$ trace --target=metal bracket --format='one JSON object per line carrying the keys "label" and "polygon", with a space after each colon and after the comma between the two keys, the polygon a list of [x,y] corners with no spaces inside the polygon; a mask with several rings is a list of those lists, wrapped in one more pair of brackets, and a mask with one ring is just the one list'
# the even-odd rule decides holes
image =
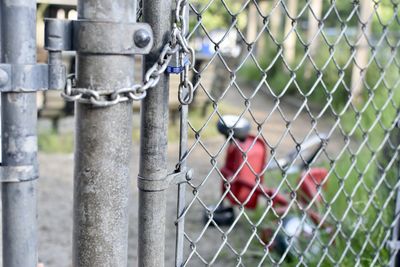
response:
{"label": "metal bracket", "polygon": [[191,169],[187,169],[189,170],[184,170],[175,172],[168,175],[165,178],[161,179],[152,179],[139,176],[138,177],[138,187],[140,190],[147,191],[161,191],[165,190],[172,184],[177,184],[186,183],[186,182],[191,180],[193,176],[193,170]]}
{"label": "metal bracket", "polygon": [[387,244],[388,248],[389,248],[393,250],[400,250],[400,241],[387,241]]}
{"label": "metal bracket", "polygon": [[67,20],[55,19],[45,18],[45,49],[51,52],[54,51],[68,51],[72,50],[72,20]]}
{"label": "metal bracket", "polygon": [[[124,55],[145,54],[149,53],[153,45],[153,33],[149,24],[143,23],[133,23],[111,22],[83,20],[69,20],[45,19],[45,48],[49,51],[63,51],[74,50],[80,53],[97,54],[115,54]],[[85,38],[80,37],[85,36]]]}
{"label": "metal bracket", "polygon": [[69,42],[71,43],[69,22],[57,20],[52,20],[53,23],[47,24],[45,43],[46,49],[50,51],[49,56],[49,64],[32,64],[28,65],[18,64],[0,64],[0,92],[31,92],[42,91],[52,89],[60,90],[64,88],[66,81],[66,71],[65,67],[62,63],[61,54],[61,50],[68,50],[71,46]]}
{"label": "metal bracket", "polygon": [[0,92],[33,92],[47,90],[49,85],[48,76],[48,64],[34,64],[30,65],[10,64],[0,64]]}
{"label": "metal bracket", "polygon": [[0,166],[0,183],[15,183],[29,181],[38,179],[39,175],[37,170],[37,166],[31,165],[24,165],[20,166]]}
{"label": "metal bracket", "polygon": [[[145,54],[149,53],[153,44],[153,35],[151,27],[145,23],[120,23],[110,22],[92,21],[78,20],[73,22],[73,47],[76,52],[98,54],[118,54],[122,55]],[[81,38],[84,34],[86,38]],[[89,35],[92,38],[88,38]]]}
{"label": "metal bracket", "polygon": [[[66,82],[66,71],[62,61],[62,51],[70,51],[74,50],[79,53],[94,54],[105,54],[124,55],[145,54],[149,53],[153,45],[153,35],[151,27],[147,24],[143,23],[125,23],[81,20],[64,20],[45,18],[45,49],[49,51],[49,58],[47,70],[43,72],[41,76],[46,83],[41,84],[42,91],[47,88],[56,89],[64,89]],[[0,88],[1,86],[1,80],[4,75],[0,74]],[[10,85],[9,88],[15,88]],[[6,78],[2,79],[7,82]],[[80,37],[85,36],[85,38]]]}

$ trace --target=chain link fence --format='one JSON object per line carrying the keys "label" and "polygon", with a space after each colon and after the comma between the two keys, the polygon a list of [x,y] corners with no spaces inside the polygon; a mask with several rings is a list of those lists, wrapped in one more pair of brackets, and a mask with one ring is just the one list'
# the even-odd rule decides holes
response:
{"label": "chain link fence", "polygon": [[[36,64],[35,23],[36,1],[0,1],[1,32],[2,146],[1,180],[2,188],[3,261],[4,266],[34,266],[37,262],[37,237],[36,192],[38,173],[35,93],[42,90],[61,89],[66,85],[63,97],[76,102],[76,132],[74,188],[73,266],[127,266],[128,211],[132,125],[132,100],[141,100],[141,136],[138,187],[138,266],[162,266],[171,259],[169,243],[175,242],[175,266],[398,266],[400,262],[400,180],[400,89],[399,63],[400,25],[398,0],[354,0],[350,1],[320,0],[216,0],[138,1],[137,9],[131,0],[79,0],[78,20],[47,20],[49,58],[49,64]],[[165,230],[171,222],[170,196],[167,189],[173,183],[178,184],[177,204],[175,240]],[[76,79],[66,79],[62,64],[62,51],[75,51],[77,56]],[[174,173],[167,173],[167,142],[175,137],[180,147],[169,156],[178,158]],[[169,124],[170,96],[178,103],[180,116],[179,127]],[[140,64],[144,71],[143,86],[134,79],[134,67],[139,54],[144,56]]]}
{"label": "chain link fence", "polygon": [[[398,243],[399,205],[395,202],[399,191],[399,149],[398,122],[400,118],[399,63],[398,51],[400,40],[399,2],[394,0],[325,1],[319,0],[217,1],[198,0],[190,2],[190,30],[187,41],[196,51],[196,61],[192,76],[195,93],[194,101],[189,107],[188,120],[183,113],[182,123],[188,125],[188,143],[181,154],[181,164],[186,164],[193,169],[193,176],[180,186],[177,220],[177,266],[380,266],[394,265],[399,247]],[[181,139],[186,143],[184,131]]]}

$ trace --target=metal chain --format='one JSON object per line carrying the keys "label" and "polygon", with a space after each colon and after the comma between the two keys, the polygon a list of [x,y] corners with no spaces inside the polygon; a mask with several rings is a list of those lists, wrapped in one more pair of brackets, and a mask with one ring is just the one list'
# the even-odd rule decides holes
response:
{"label": "metal chain", "polygon": [[189,71],[193,66],[195,59],[194,49],[189,46],[185,34],[188,30],[188,26],[184,17],[188,4],[188,0],[177,0],[175,13],[175,17],[169,42],[166,43],[161,52],[158,61],[148,70],[144,76],[144,82],[141,84],[137,84],[130,87],[122,88],[114,90],[96,90],[93,88],[77,88],[76,83],[75,74],[70,74],[67,79],[65,88],[61,95],[67,101],[76,101],[80,103],[91,104],[98,107],[105,107],[114,105],[123,102],[132,100],[137,101],[144,99],[147,94],[147,90],[157,85],[161,76],[166,70],[174,54],[179,53],[182,65],[184,58],[188,56],[190,64],[185,66],[181,75],[181,82],[179,88],[178,98],[182,105],[186,105],[190,104],[193,98],[193,86],[188,77]]}
{"label": "metal chain", "polygon": [[[185,16],[189,14],[187,9],[188,7],[188,0],[177,0],[177,7],[175,11],[175,22],[172,29],[178,33],[174,35],[177,37],[177,41],[181,47],[181,49],[179,52],[179,58],[182,66],[184,66],[183,70],[180,76],[180,82],[178,94],[178,99],[182,105],[187,105],[191,103],[193,99],[194,88],[189,78],[189,71],[193,68],[195,61],[195,54],[194,49],[190,47],[187,41],[186,35],[189,30],[187,23],[189,21],[188,17],[186,20]],[[190,57],[189,61],[190,65],[185,62],[185,58],[188,54]]]}

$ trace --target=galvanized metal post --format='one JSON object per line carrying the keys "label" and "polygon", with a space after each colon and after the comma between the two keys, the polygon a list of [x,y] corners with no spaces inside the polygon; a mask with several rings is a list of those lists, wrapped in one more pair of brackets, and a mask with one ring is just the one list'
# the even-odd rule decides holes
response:
{"label": "galvanized metal post", "polygon": [[[2,43],[4,38],[2,32],[2,5],[0,2],[0,64],[2,61]],[[1,117],[1,93],[0,95],[0,119]],[[2,160],[2,151],[0,148],[0,163]],[[1,142],[1,122],[0,124],[0,144]],[[1,183],[0,185],[0,190],[1,188]],[[1,203],[0,205],[1,207]]]}
{"label": "galvanized metal post", "polygon": [[[400,210],[400,191],[398,188],[397,192],[395,204],[395,211],[394,216],[395,224],[393,230],[391,243],[389,240],[389,244],[391,244],[391,254],[390,265],[391,267],[395,267],[400,265],[400,255],[399,250],[400,238],[399,234],[400,222],[399,218]],[[398,165],[397,168],[399,168]]]}
{"label": "galvanized metal post", "polygon": [[[1,20],[2,14],[2,7],[1,9],[2,4],[0,2],[0,64],[2,61],[2,41],[3,37],[2,32],[2,22],[1,24],[2,18]],[[2,252],[3,248],[2,238],[0,240],[0,267],[3,267],[3,259],[2,261],[3,256]],[[0,96],[0,145],[2,140],[1,133],[1,93]],[[2,220],[0,220],[0,236],[2,237]],[[2,162],[2,152],[1,150],[3,149],[0,149],[0,162]],[[0,182],[0,197],[1,199],[1,195],[2,187]],[[2,210],[2,205],[0,200],[0,213]]]}
{"label": "galvanized metal post", "polygon": [[2,31],[2,7],[1,9],[2,4],[0,2],[0,64],[2,61],[2,42],[3,38]]}
{"label": "galvanized metal post", "polygon": [[[29,177],[24,177],[25,181],[2,182],[2,203],[3,211],[2,215],[3,231],[3,266],[12,267],[33,267],[37,265],[37,203],[36,199],[37,171],[37,137],[36,128],[37,116],[35,92],[10,92],[2,94],[2,174],[3,179],[18,168],[29,170]],[[2,62],[18,65],[36,64],[36,0],[1,0],[2,48]]]}
{"label": "galvanized metal post", "polygon": [[[400,266],[400,217],[399,219],[400,213],[400,189],[397,189],[397,193],[395,201],[395,209],[394,216],[395,223],[392,234],[392,238],[391,243],[389,240],[389,244],[391,244],[391,252],[390,265],[391,267]],[[400,119],[396,124],[396,128],[392,130],[394,134],[393,142],[397,147],[400,146]],[[396,162],[397,179],[400,180],[400,158]]]}
{"label": "galvanized metal post", "polygon": [[[76,137],[74,195],[73,265],[77,267],[82,266],[89,267],[114,266],[118,267],[127,266],[128,208],[129,176],[129,167],[131,151],[132,102],[125,102],[101,109],[88,104],[77,103],[76,110]],[[85,53],[77,51],[77,86],[81,88],[104,89],[113,90],[133,84],[134,55],[128,55],[97,53]],[[113,23],[123,23],[136,22],[136,1],[128,0],[79,0],[78,5],[78,19],[90,21]],[[94,40],[98,35],[96,30],[88,31],[78,39],[82,46],[90,39]]]}
{"label": "galvanized metal post", "polygon": [[[167,174],[167,137],[168,119],[169,78],[167,74],[161,74],[158,85],[148,91],[147,97],[142,101],[141,120],[141,141],[139,178],[146,183],[156,185],[159,181],[160,187],[155,186],[150,190],[139,183],[139,234],[138,257],[139,261],[138,266],[145,267],[164,267],[165,235],[166,191],[165,183]],[[171,26],[172,0],[149,0],[143,2],[143,12],[144,22],[149,23],[153,30],[154,38],[154,45],[152,50],[149,55],[145,56],[144,65],[145,70],[148,70],[157,60],[165,42],[169,40]]]}
{"label": "galvanized metal post", "polygon": [[[175,262],[175,266],[182,266],[183,262],[184,240],[184,219],[181,217],[185,211],[185,207],[186,203],[185,201],[186,183],[182,183],[178,185],[178,192],[177,215],[178,219],[176,225],[176,241]],[[187,168],[186,156],[187,150],[188,124],[188,105],[182,105],[180,112],[180,145],[179,158],[181,159],[180,166],[181,171]],[[190,179],[192,177],[185,177]]]}

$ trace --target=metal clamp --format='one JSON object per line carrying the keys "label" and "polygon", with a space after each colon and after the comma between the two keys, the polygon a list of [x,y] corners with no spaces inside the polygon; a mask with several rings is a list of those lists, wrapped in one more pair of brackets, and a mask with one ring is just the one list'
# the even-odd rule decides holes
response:
{"label": "metal clamp", "polygon": [[393,250],[400,250],[400,241],[388,241],[387,244],[388,248],[392,249]]}
{"label": "metal clamp", "polygon": [[[132,55],[135,54],[146,54],[150,52],[153,44],[153,35],[151,27],[145,23],[118,23],[112,22],[92,21],[78,20],[73,22],[73,45],[74,50],[81,53],[104,54]],[[85,36],[85,38],[81,38],[81,36]]]}
{"label": "metal clamp", "polygon": [[[66,79],[65,69],[61,70],[62,62],[62,51],[69,51],[74,50],[79,53],[89,54],[126,55],[145,54],[149,53],[153,45],[153,34],[150,25],[143,23],[134,23],[80,20],[71,20],[45,19],[45,47],[49,52],[49,69],[48,74],[50,87],[55,88],[64,89],[63,97],[68,101],[78,101],[82,103],[88,103],[98,106],[104,107],[130,100],[139,100],[145,97],[147,88],[133,84],[127,86],[108,93],[101,98],[98,91],[90,88],[84,88],[76,89],[68,88],[68,82]],[[152,83],[157,82],[154,77],[149,77]]]}
{"label": "metal clamp", "polygon": [[165,190],[172,184],[177,184],[186,183],[186,182],[191,180],[193,176],[193,171],[194,170],[190,169],[188,170],[184,170],[176,172],[173,173],[168,175],[162,179],[152,179],[148,177],[144,177],[138,176],[138,188],[143,191],[161,191]]}
{"label": "metal clamp", "polygon": [[48,65],[44,64],[33,64],[29,65],[15,64],[0,64],[0,92],[33,92],[47,90],[49,82],[48,79]]}
{"label": "metal clamp", "polygon": [[[47,18],[45,21],[45,48],[49,51],[66,51],[73,50],[80,53],[97,54],[115,54],[122,55],[145,54],[149,53],[153,44],[153,35],[151,27],[145,23],[129,23],[82,20],[67,20],[51,19]],[[80,37],[85,36],[85,38]]]}
{"label": "metal clamp", "polygon": [[71,30],[69,21],[52,20],[51,24],[46,22],[45,41],[45,46],[49,53],[49,64],[0,64],[0,92],[31,92],[42,91],[50,89],[55,89],[59,90],[64,89],[66,81],[66,69],[62,62],[61,53],[62,50],[71,50]]}
{"label": "metal clamp", "polygon": [[39,175],[37,166],[33,165],[22,165],[20,166],[0,166],[0,183],[15,183],[29,181],[38,179]]}

